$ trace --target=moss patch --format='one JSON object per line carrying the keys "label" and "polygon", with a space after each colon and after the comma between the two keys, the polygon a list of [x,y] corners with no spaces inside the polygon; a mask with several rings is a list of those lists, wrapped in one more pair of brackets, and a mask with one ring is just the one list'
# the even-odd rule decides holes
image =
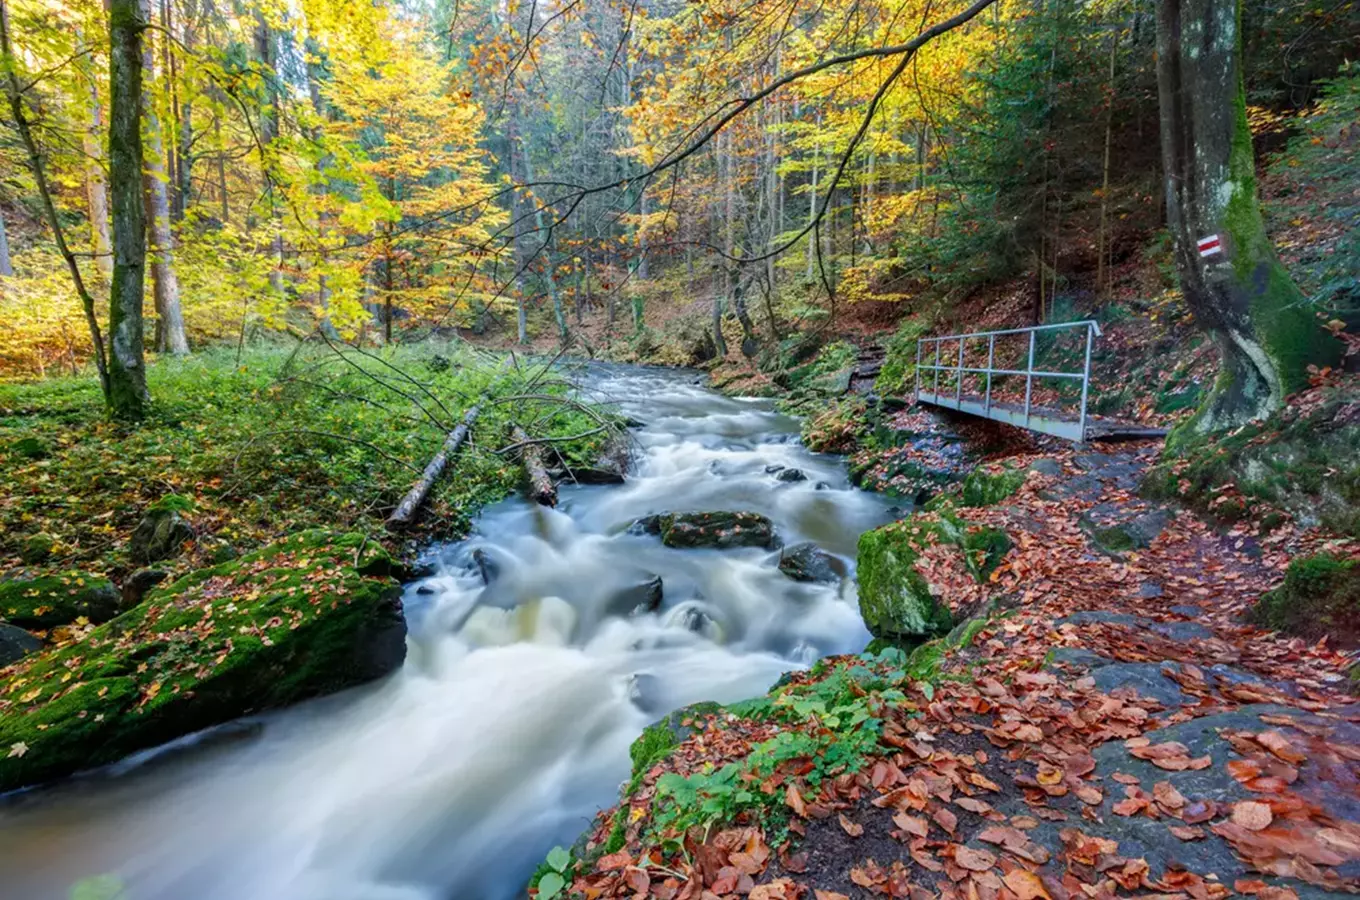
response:
{"label": "moss patch", "polygon": [[985,582],[1012,546],[1010,539],[999,529],[973,526],[946,508],[938,512],[918,515],[863,534],[859,540],[857,567],[861,615],[873,636],[897,643],[912,643],[947,631],[953,626],[953,617],[947,602],[935,595],[926,579],[915,565],[926,548],[936,544],[950,545],[960,553],[965,566],[979,583]]}
{"label": "moss patch", "polygon": [[399,665],[405,649],[398,582],[385,574],[373,574],[392,565],[385,551],[362,535],[306,531],[236,560],[197,572],[150,592],[142,603],[98,627],[80,643],[28,657],[8,669],[0,703],[0,791],[50,779],[121,758],[127,754],[257,710],[281,706],[376,678]]}
{"label": "moss patch", "polygon": [[1321,525],[1340,534],[1360,537],[1360,379],[1350,376],[1339,384],[1314,390],[1304,403],[1295,404],[1265,422],[1253,423],[1212,439],[1188,436],[1145,477],[1141,492],[1148,497],[1177,500],[1227,525],[1256,515],[1276,528],[1284,512],[1304,526]]}
{"label": "moss patch", "polygon": [[69,569],[63,572],[31,578],[0,581],[0,619],[21,628],[43,630],[73,623],[82,618],[97,624],[107,621],[119,612],[119,595],[109,578]]}
{"label": "moss patch", "polygon": [[1336,644],[1351,646],[1360,643],[1360,561],[1343,559],[1329,554],[1295,558],[1289,565],[1283,584],[1260,598],[1250,615],[1251,621],[1268,628],[1283,631],[1313,640],[1326,636]]}

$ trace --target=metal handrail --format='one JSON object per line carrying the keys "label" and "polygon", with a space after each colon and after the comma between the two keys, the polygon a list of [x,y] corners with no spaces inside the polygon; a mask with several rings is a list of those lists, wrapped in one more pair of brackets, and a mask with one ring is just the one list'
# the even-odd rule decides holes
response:
{"label": "metal handrail", "polygon": [[[956,379],[956,390],[953,404],[956,409],[963,410],[962,382],[965,374],[986,375],[986,388],[982,415],[991,416],[992,378],[996,375],[1025,375],[1024,427],[1031,427],[1033,382],[1037,378],[1080,379],[1082,384],[1077,440],[1085,440],[1090,381],[1091,359],[1094,339],[1103,333],[1095,319],[1074,322],[919,338],[917,342],[915,389],[917,400],[922,398],[921,381],[922,370],[935,372],[930,402],[943,406],[939,392],[940,372],[954,372]],[[1086,334],[1085,358],[1082,372],[1035,370],[1036,335],[1040,332],[1084,327]],[[994,364],[996,337],[1014,334],[1029,334],[1028,359],[1025,369],[996,368]],[[988,338],[988,358],[986,367],[964,366],[966,343],[970,340]],[[942,343],[956,341],[959,346],[954,364],[941,364]],[[934,345],[934,363],[922,362],[923,348],[928,342]]]}

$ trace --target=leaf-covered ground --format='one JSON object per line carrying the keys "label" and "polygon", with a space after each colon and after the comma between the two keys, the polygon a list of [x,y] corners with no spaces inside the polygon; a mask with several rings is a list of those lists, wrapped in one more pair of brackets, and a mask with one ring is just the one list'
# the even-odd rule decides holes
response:
{"label": "leaf-covered ground", "polygon": [[[132,532],[149,505],[174,496],[199,534],[178,566],[191,569],[255,548],[299,528],[322,526],[381,534],[382,517],[394,507],[468,407],[487,389],[493,395],[452,473],[436,486],[425,520],[427,530],[456,534],[481,504],[514,489],[520,474],[514,459],[493,452],[509,444],[509,420],[516,418],[536,437],[564,437],[590,431],[598,423],[560,402],[567,387],[537,365],[503,366],[500,360],[451,347],[426,346],[392,351],[253,349],[240,358],[228,350],[206,351],[185,360],[161,359],[148,369],[154,404],[152,417],[138,428],[108,422],[93,378],[60,378],[27,385],[0,385],[0,469],[6,473],[0,496],[0,575],[24,565],[46,571],[78,566],[99,573],[127,571],[136,565],[127,552]],[[552,445],[573,461],[587,461],[603,439],[599,434]]]}
{"label": "leaf-covered ground", "polygon": [[[635,750],[634,782],[574,850],[541,868],[537,896],[696,898],[878,898],[1001,900],[1137,897],[1215,900],[1238,894],[1278,900],[1360,890],[1360,707],[1348,691],[1349,654],[1341,647],[1269,633],[1243,623],[1242,613],[1279,582],[1290,557],[1326,550],[1340,557],[1360,558],[1360,543],[1287,523],[1261,536],[1250,522],[1221,533],[1188,512],[1152,506],[1134,493],[1159,448],[1147,444],[1106,452],[1051,451],[1016,494],[994,506],[968,510],[970,520],[1007,531],[1015,547],[981,586],[957,555],[922,555],[930,580],[956,611],[982,604],[989,612],[908,655],[898,650],[829,659],[773,688],[769,696],[721,710],[695,709],[650,730]],[[1006,461],[1025,470],[1039,454],[1025,452]]]}

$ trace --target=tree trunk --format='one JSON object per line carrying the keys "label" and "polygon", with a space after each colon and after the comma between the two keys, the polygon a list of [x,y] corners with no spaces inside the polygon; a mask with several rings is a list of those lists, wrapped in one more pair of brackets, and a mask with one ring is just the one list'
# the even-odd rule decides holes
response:
{"label": "tree trunk", "polygon": [[538,504],[555,508],[557,502],[557,490],[546,470],[543,451],[539,444],[533,443],[521,427],[517,426],[512,430],[512,440],[520,446],[520,456],[527,478],[529,499]]}
{"label": "tree trunk", "polygon": [[1108,220],[1108,205],[1110,186],[1110,169],[1114,104],[1116,94],[1115,77],[1119,31],[1114,30],[1111,35],[1106,105],[1106,114],[1102,170],[1102,183],[1100,201],[1100,214],[1097,247],[1097,296],[1103,300],[1108,298],[1109,292],[1107,258],[1111,256]]}
{"label": "tree trunk", "polygon": [[1220,375],[1196,415],[1177,431],[1179,435],[1211,432],[1264,418],[1281,407],[1285,396],[1307,384],[1307,365],[1334,363],[1340,356],[1340,343],[1330,337],[1276,256],[1259,207],[1251,137],[1246,116],[1238,0],[1159,0],[1157,59],[1168,226],[1174,239],[1179,278],[1189,309],[1220,350]]}
{"label": "tree trunk", "polygon": [[[156,344],[158,350],[180,356],[189,352],[184,326],[178,283],[173,260],[173,238],[170,225],[170,205],[162,130],[154,109],[152,90],[145,73],[152,71],[154,64],[154,50],[151,41],[145,38],[143,34],[142,55],[143,84],[142,105],[144,139],[150,150],[150,157],[145,160],[144,183],[146,219],[150,227],[154,302],[157,315]],[[150,0],[141,0],[141,12],[145,21],[151,22],[152,14]]]}
{"label": "tree trunk", "polygon": [[86,193],[92,245],[96,268],[105,283],[109,282],[112,276],[113,262],[108,219],[108,201],[103,164],[104,156],[102,142],[103,113],[98,89],[94,74],[87,56],[82,62],[82,75],[88,79],[90,108],[88,126],[82,137],[83,149],[86,159]]}
{"label": "tree trunk", "polygon": [[269,206],[272,232],[270,246],[276,263],[270,274],[271,289],[280,297],[284,292],[284,247],[281,216],[270,170],[272,146],[279,135],[279,102],[278,77],[275,67],[272,30],[262,14],[257,12],[255,29],[253,39],[256,58],[264,70],[265,82],[266,106],[261,112],[261,145],[262,169]]}
{"label": "tree trunk", "polygon": [[142,186],[143,153],[141,140],[142,76],[142,34],[147,23],[142,19],[138,0],[110,0],[109,11],[111,52],[109,154],[114,253],[114,266],[110,305],[110,342],[108,402],[113,417],[132,420],[143,418],[150,403],[145,374],[142,315],[146,253],[146,225]]}
{"label": "tree trunk", "polygon": [[13,277],[13,271],[7,235],[3,213],[0,209],[0,277]]}
{"label": "tree trunk", "polygon": [[[176,221],[181,221],[192,200],[193,130],[192,124],[193,106],[191,98],[187,96],[180,106],[178,120],[179,125],[176,175],[178,180],[176,195]],[[196,38],[195,23],[197,3],[190,0],[185,5],[182,23],[182,43],[186,53],[193,53]]]}

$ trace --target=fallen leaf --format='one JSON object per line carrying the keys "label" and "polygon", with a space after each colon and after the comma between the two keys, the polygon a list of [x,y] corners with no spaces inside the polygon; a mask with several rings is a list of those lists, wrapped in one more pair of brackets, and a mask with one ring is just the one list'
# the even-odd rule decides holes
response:
{"label": "fallen leaf", "polygon": [[1177,826],[1170,826],[1168,830],[1177,838],[1183,841],[1190,841],[1203,839],[1206,836],[1204,830],[1196,826]]}
{"label": "fallen leaf", "polygon": [[956,863],[960,866],[971,871],[986,871],[996,864],[997,858],[994,854],[988,851],[960,845],[955,848],[954,858]]}
{"label": "fallen leaf", "polygon": [[839,814],[839,822],[843,830],[851,837],[858,837],[862,834],[864,829],[862,825],[853,822],[847,818],[844,814]]}
{"label": "fallen leaf", "polygon": [[1017,868],[1003,876],[1003,881],[1007,888],[1017,895],[1018,900],[1052,900],[1045,888],[1039,875],[1022,868]]}
{"label": "fallen leaf", "polygon": [[893,818],[893,823],[903,832],[919,837],[926,837],[929,830],[929,823],[923,818],[908,815],[904,813],[897,813]]}
{"label": "fallen leaf", "polygon": [[1231,818],[1234,823],[1251,831],[1259,831],[1269,826],[1274,818],[1269,805],[1255,801],[1240,801],[1233,806]]}
{"label": "fallen leaf", "polygon": [[786,792],[786,803],[795,813],[801,817],[807,818],[807,811],[805,802],[801,795],[793,784],[788,784]]}

